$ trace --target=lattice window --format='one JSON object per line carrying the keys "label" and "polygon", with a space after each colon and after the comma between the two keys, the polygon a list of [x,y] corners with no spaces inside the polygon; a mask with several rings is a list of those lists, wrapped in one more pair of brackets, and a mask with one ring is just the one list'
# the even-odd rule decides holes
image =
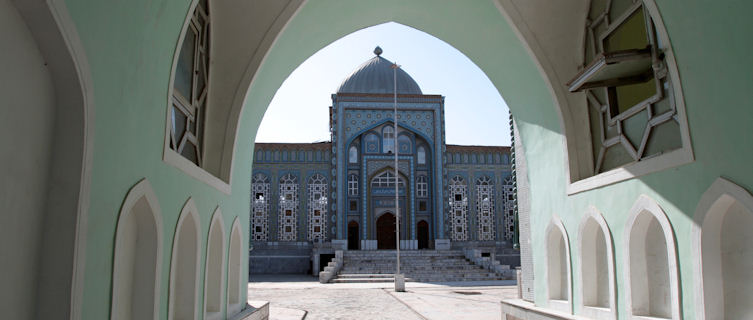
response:
{"label": "lattice window", "polygon": [[468,241],[468,228],[467,213],[468,209],[467,198],[467,186],[463,178],[459,176],[455,176],[451,181],[449,187],[450,198],[449,199],[449,204],[450,226],[451,230],[450,234],[453,241]]}
{"label": "lattice window", "polygon": [[268,240],[268,225],[269,211],[270,183],[268,177],[263,174],[257,174],[252,178],[251,195],[251,239],[254,241],[264,241]]}
{"label": "lattice window", "polygon": [[[390,187],[395,188],[395,176],[392,170],[388,170],[380,174],[372,179],[371,184],[372,188],[379,188]],[[398,179],[399,188],[405,188],[405,183],[402,178]]]}
{"label": "lattice window", "polygon": [[478,240],[483,241],[490,241],[495,240],[495,227],[494,223],[495,219],[495,208],[494,185],[492,180],[488,176],[483,176],[477,180],[476,186],[477,204],[477,218]]}
{"label": "lattice window", "polygon": [[382,141],[383,149],[383,153],[394,153],[395,151],[395,140],[394,142],[395,134],[394,129],[393,127],[388,125],[383,128],[383,132],[382,133],[383,137]]}
{"label": "lattice window", "polygon": [[278,208],[278,237],[280,241],[297,241],[297,220],[298,198],[298,189],[297,178],[291,174],[285,174],[280,180],[280,198]]}
{"label": "lattice window", "polygon": [[682,147],[680,121],[686,121],[677,117],[673,85],[668,70],[666,51],[670,46],[665,39],[661,39],[654,22],[640,0],[592,0],[585,26],[584,68],[572,81],[571,91],[585,90],[590,122],[594,159],[594,172],[598,174],[631,163],[659,155]]}
{"label": "lattice window", "polygon": [[426,176],[421,175],[423,176],[418,176],[416,184],[416,195],[419,197],[427,197],[428,195],[428,185]]}
{"label": "lattice window", "polygon": [[202,166],[202,147],[204,127],[204,118],[206,114],[207,102],[210,43],[210,21],[207,0],[202,0],[194,11],[183,40],[178,59],[174,72],[173,91],[170,110],[170,148],[174,150],[198,166]]}
{"label": "lattice window", "polygon": [[309,210],[308,215],[308,241],[325,240],[326,235],[325,230],[326,230],[327,204],[327,188],[326,179],[321,174],[317,174],[309,179],[308,188],[308,206]]}
{"label": "lattice window", "polygon": [[349,196],[353,196],[358,195],[358,179],[357,175],[353,174],[350,174],[348,178],[348,194]]}
{"label": "lattice window", "polygon": [[505,227],[503,235],[506,240],[512,240],[514,236],[515,232],[514,199],[514,191],[513,176],[508,176],[504,181],[502,187],[503,206],[504,222],[504,227]]}

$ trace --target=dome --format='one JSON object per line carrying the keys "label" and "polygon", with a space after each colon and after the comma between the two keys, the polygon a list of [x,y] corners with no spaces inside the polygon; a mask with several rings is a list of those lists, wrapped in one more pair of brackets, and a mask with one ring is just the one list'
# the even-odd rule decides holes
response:
{"label": "dome", "polygon": [[[393,80],[393,75],[392,62],[380,56],[382,52],[381,48],[377,47],[374,51],[375,57],[367,61],[360,66],[350,75],[344,80],[338,89],[336,93],[361,93],[384,94],[392,94],[395,90]],[[397,80],[397,93],[402,94],[422,94],[421,89],[411,76],[398,67],[396,76]]]}

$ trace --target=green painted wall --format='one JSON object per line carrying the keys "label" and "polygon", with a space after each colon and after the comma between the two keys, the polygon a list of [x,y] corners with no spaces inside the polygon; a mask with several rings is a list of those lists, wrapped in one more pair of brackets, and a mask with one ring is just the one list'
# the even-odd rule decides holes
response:
{"label": "green painted wall", "polygon": [[355,30],[391,20],[423,30],[453,45],[485,71],[515,114],[528,157],[531,184],[533,244],[536,266],[536,302],[544,302],[544,231],[553,212],[561,217],[571,239],[572,257],[577,257],[577,227],[588,205],[594,205],[604,214],[614,237],[619,310],[624,310],[622,234],[629,209],[641,193],[652,197],[663,207],[674,227],[678,245],[683,312],[692,315],[693,288],[690,231],[692,216],[700,196],[717,176],[724,176],[749,189],[753,186],[753,139],[742,139],[749,136],[748,124],[753,118],[748,94],[753,86],[749,53],[753,47],[746,30],[753,30],[753,24],[747,16],[753,4],[741,0],[715,4],[703,0],[663,1],[659,4],[675,52],[684,91],[689,125],[696,158],[694,163],[568,197],[564,189],[566,184],[563,140],[558,115],[543,76],[495,5],[491,1],[412,0],[355,1],[309,0],[277,40],[250,89],[240,121],[230,197],[194,179],[162,161],[169,77],[175,46],[189,6],[189,0],[161,0],[104,1],[66,0],[86,51],[92,74],[96,112],[90,211],[88,222],[83,314],[85,319],[105,319],[109,314],[112,253],[118,211],[128,189],[143,177],[149,178],[160,201],[163,216],[164,242],[161,301],[163,318],[167,313],[169,266],[173,235],[180,210],[187,197],[193,197],[200,211],[203,242],[207,236],[210,216],[217,205],[222,209],[227,231],[236,215],[240,217],[247,244],[249,189],[252,143],[265,110],[276,90],[295,67],[322,47]]}

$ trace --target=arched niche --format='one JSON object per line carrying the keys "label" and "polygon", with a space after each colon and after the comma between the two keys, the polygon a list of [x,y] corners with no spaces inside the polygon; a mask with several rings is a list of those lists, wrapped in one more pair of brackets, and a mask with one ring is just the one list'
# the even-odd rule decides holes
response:
{"label": "arched niche", "polygon": [[198,319],[198,315],[196,310],[198,294],[200,251],[201,247],[200,240],[200,225],[197,208],[192,199],[189,198],[183,208],[179,217],[173,241],[170,276],[169,306],[168,319]]}
{"label": "arched niche", "polygon": [[743,319],[753,314],[753,306],[749,300],[753,292],[753,235],[749,229],[753,222],[753,197],[747,190],[724,178],[718,178],[701,197],[694,216],[694,223],[692,229],[693,253],[696,262],[694,272],[696,318],[701,319]]}
{"label": "arched niche", "polygon": [[[3,316],[9,318],[79,318],[83,294],[83,267],[85,260],[86,239],[94,122],[93,89],[85,52],[64,1],[12,0],[0,2],[0,37],[4,42],[0,93],[6,105],[0,112],[0,145],[15,146],[4,154],[2,176],[0,184],[0,210],[4,217],[0,238],[4,275],[0,280],[6,285],[1,289]],[[45,301],[44,308],[39,308],[39,301]]]}
{"label": "arched niche", "polygon": [[241,311],[244,305],[242,298],[244,297],[242,290],[246,289],[245,281],[242,281],[243,263],[244,259],[243,250],[243,237],[239,219],[237,216],[232,225],[229,243],[229,254],[227,270],[228,274],[227,295],[227,315],[231,316]]}
{"label": "arched niche", "polygon": [[630,210],[630,215],[625,226],[624,243],[625,262],[627,266],[624,281],[626,287],[627,313],[631,318],[650,317],[658,319],[681,319],[681,314],[679,300],[679,283],[675,239],[672,227],[664,212],[656,202],[645,195],[641,195]]}
{"label": "arched niche", "polygon": [[604,218],[596,208],[591,206],[582,218],[579,228],[578,236],[579,254],[579,268],[577,275],[580,286],[577,292],[580,310],[579,314],[589,318],[600,319],[617,319],[616,306],[615,283],[613,249],[613,244],[610,230]]}
{"label": "arched niche", "polygon": [[113,266],[112,287],[111,319],[159,319],[159,306],[162,247],[162,227],[160,207],[156,196],[148,180],[143,179],[130,190],[123,203],[119,216],[115,239],[115,246]]}
{"label": "arched niche", "polygon": [[208,233],[204,282],[204,319],[213,320],[222,318],[223,296],[223,292],[222,287],[224,278],[225,266],[225,229],[220,208],[218,207],[215,211],[211,220]]}
{"label": "arched niche", "polygon": [[546,296],[549,308],[571,313],[572,312],[571,303],[570,252],[568,235],[564,226],[558,216],[554,214],[546,230],[546,255],[547,259],[546,264],[547,294]]}

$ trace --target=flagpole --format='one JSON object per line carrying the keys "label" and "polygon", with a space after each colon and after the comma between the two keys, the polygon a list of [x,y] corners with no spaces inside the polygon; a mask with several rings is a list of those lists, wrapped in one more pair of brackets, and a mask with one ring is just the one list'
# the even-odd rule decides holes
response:
{"label": "flagpole", "polygon": [[395,286],[395,292],[404,292],[404,280],[400,272],[400,220],[399,197],[398,159],[398,134],[397,101],[397,95],[396,72],[399,67],[395,62],[392,66],[393,70],[393,80],[394,90],[393,109],[394,113],[393,117],[394,127],[394,142],[393,149],[394,155],[395,201],[396,223],[396,263]]}

